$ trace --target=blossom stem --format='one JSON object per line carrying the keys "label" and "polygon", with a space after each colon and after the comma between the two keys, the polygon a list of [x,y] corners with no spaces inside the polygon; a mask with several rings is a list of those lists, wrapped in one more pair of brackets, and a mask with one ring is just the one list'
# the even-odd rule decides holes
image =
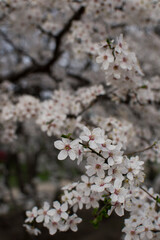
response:
{"label": "blossom stem", "polygon": [[151,230],[151,231],[155,233],[159,233],[160,231],[160,230],[155,229]]}
{"label": "blossom stem", "polygon": [[[87,149],[91,150],[92,153],[94,153],[104,159],[107,160],[101,153],[99,153],[90,147],[88,146],[90,145],[79,142],[79,144],[86,148],[89,148]],[[64,136],[73,141],[75,139],[70,136],[66,137],[68,136]],[[63,135],[62,134],[62,136],[63,136]]]}
{"label": "blossom stem", "polygon": [[90,149],[92,153],[94,153],[104,159],[107,160],[102,154],[97,152],[93,149],[87,145],[86,145],[83,143],[79,142],[79,144],[80,144],[86,148]]}
{"label": "blossom stem", "polygon": [[98,212],[96,215],[96,217],[102,213],[104,209],[108,206],[110,206],[107,202]]}

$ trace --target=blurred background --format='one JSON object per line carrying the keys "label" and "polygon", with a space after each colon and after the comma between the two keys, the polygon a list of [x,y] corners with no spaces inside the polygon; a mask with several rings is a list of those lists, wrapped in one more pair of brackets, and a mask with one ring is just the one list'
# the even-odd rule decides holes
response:
{"label": "blurred background", "polygon": [[[54,147],[54,142],[63,134],[74,132],[75,136],[80,131],[76,129],[82,122],[94,127],[95,116],[101,116],[106,118],[113,117],[124,124],[128,124],[125,133],[120,133],[127,138],[126,149],[131,150],[147,146],[160,135],[159,123],[160,117],[159,113],[160,93],[160,59],[158,54],[160,47],[160,4],[156,1],[118,1],[100,0],[96,1],[70,0],[0,0],[0,7],[0,235],[2,240],[9,240],[52,239],[47,230],[42,229],[43,234],[37,237],[30,236],[23,227],[25,216],[25,211],[36,205],[41,206],[44,201],[50,202],[61,197],[61,187],[68,183],[79,180],[84,171],[84,165],[78,165],[74,162],[68,160],[64,161],[57,161],[58,152]],[[106,40],[106,38],[115,40],[122,33],[129,46],[136,54],[145,77],[143,88],[136,90],[141,94],[137,102],[128,90],[116,85],[108,87],[105,83],[105,75],[95,60],[91,44]],[[83,211],[78,214],[85,220],[79,226],[79,232],[56,233],[54,240],[63,239],[100,239],[119,240],[122,235],[123,219],[113,214],[110,218],[103,221],[97,230],[91,225],[92,211]],[[149,152],[143,157],[147,160],[146,169],[149,186],[155,186],[156,191],[160,190],[159,185],[160,178],[159,174],[160,168],[157,162],[157,155]],[[102,83],[106,95],[95,100],[99,94],[88,90],[88,88]],[[66,99],[76,98],[82,109],[78,111],[79,105],[73,105],[71,111]],[[61,119],[56,106],[61,106],[60,111],[64,114]],[[85,105],[91,95],[94,95],[93,100]],[[115,127],[114,136],[116,140],[116,132],[121,130]],[[48,112],[52,112],[53,116],[48,120]],[[51,124],[52,117],[56,120]]]}

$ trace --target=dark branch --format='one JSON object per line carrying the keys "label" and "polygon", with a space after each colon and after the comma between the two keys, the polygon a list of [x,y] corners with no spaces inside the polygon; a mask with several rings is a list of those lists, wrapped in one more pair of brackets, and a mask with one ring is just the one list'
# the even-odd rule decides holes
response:
{"label": "dark branch", "polygon": [[71,73],[67,73],[68,76],[78,81],[78,85],[77,83],[75,88],[75,86],[71,86],[75,89],[77,89],[77,88],[90,85],[91,81],[88,79],[78,74]]}
{"label": "dark branch", "polygon": [[48,73],[52,70],[50,69],[58,59],[61,54],[61,50],[60,50],[62,39],[64,36],[69,30],[74,20],[79,20],[82,15],[84,12],[85,8],[83,7],[82,7],[78,9],[68,21],[65,25],[63,29],[55,36],[56,46],[56,48],[54,49],[52,57],[44,64],[34,64],[27,67],[18,72],[13,72],[7,75],[1,75],[0,78],[0,83],[4,81],[4,80],[8,80],[12,82],[16,82],[20,80],[20,79],[29,75],[29,74],[40,73]]}

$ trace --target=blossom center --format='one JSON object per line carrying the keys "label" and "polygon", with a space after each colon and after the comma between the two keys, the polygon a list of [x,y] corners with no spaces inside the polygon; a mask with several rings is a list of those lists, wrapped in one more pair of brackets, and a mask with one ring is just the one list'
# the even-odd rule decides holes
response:
{"label": "blossom center", "polygon": [[79,148],[78,153],[80,156],[82,152]]}
{"label": "blossom center", "polygon": [[127,62],[127,58],[123,57],[123,62]]}
{"label": "blossom center", "polygon": [[53,221],[52,224],[53,226],[57,225],[57,223]]}
{"label": "blossom center", "polygon": [[96,169],[101,169],[101,165],[100,164],[96,164]]}
{"label": "blossom center", "polygon": [[117,195],[118,195],[120,191],[117,189],[116,188],[114,193]]}
{"label": "blossom center", "polygon": [[109,152],[109,157],[113,157],[113,153]]}
{"label": "blossom center", "polygon": [[95,139],[93,135],[90,135],[89,138],[90,140],[94,140]]}
{"label": "blossom center", "polygon": [[116,64],[113,68],[115,69],[113,70],[117,70],[118,68],[118,66]]}
{"label": "blossom center", "polygon": [[104,186],[104,183],[102,183],[101,182],[100,187]]}
{"label": "blossom center", "polygon": [[62,211],[60,210],[62,209],[58,209],[57,212],[59,215],[60,215]]}
{"label": "blossom center", "polygon": [[71,149],[70,145],[65,145],[65,150],[68,151]]}
{"label": "blossom center", "polygon": [[47,215],[47,211],[45,211],[44,210],[43,215]]}

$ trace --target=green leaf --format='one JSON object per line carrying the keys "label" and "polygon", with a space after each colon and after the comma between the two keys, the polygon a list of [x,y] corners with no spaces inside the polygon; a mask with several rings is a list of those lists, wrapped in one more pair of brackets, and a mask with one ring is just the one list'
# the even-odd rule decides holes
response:
{"label": "green leaf", "polygon": [[69,133],[66,135],[62,134],[61,137],[64,138],[68,138],[69,139],[72,134],[70,133]]}
{"label": "green leaf", "polygon": [[157,195],[156,200],[157,201],[155,202],[160,203],[160,199]]}
{"label": "green leaf", "polygon": [[98,208],[94,208],[93,213],[93,215],[96,215],[98,211]]}
{"label": "green leaf", "polygon": [[148,86],[147,85],[143,85],[139,88],[148,89]]}

